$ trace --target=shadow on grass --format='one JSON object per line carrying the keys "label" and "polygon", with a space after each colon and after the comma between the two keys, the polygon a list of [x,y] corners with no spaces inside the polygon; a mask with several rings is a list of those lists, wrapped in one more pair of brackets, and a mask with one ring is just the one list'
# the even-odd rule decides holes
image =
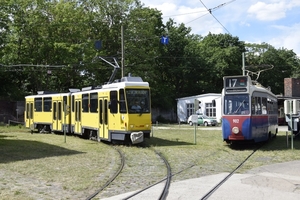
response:
{"label": "shadow on grass", "polygon": [[174,138],[176,139],[170,140],[154,137],[150,137],[152,138],[150,139],[145,140],[145,142],[147,145],[154,146],[172,146],[189,145],[195,145],[192,143],[185,142],[183,141],[179,141],[181,140]]}
{"label": "shadow on grass", "polygon": [[[290,134],[287,139],[286,135],[277,135],[277,137],[266,143],[261,149],[263,151],[283,150],[290,150],[291,148],[291,139]],[[299,150],[300,148],[300,137],[298,136],[293,138],[293,149]]]}
{"label": "shadow on grass", "polygon": [[35,141],[21,140],[2,140],[1,138],[7,137],[11,137],[9,136],[5,136],[1,135],[0,137],[0,163],[6,163],[18,161],[36,159],[48,157],[71,155],[83,153],[84,152],[75,151],[49,144]]}
{"label": "shadow on grass", "polygon": [[0,139],[6,138],[9,137],[7,138],[16,137],[14,136],[10,136],[4,135],[0,135]]}
{"label": "shadow on grass", "polygon": [[[258,148],[259,148],[260,151],[265,151],[286,150],[291,149],[291,139],[290,134],[287,139],[286,135],[277,135],[277,137],[272,139],[272,140],[266,142],[252,143],[239,143],[228,145],[231,149],[236,150],[254,150]],[[293,139],[293,149],[300,149],[300,137],[296,137],[294,138]]]}

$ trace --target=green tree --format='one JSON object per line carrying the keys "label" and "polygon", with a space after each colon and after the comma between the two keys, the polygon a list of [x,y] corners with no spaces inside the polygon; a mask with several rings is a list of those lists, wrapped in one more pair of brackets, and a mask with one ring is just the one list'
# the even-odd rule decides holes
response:
{"label": "green tree", "polygon": [[238,37],[234,37],[228,34],[212,34],[210,33],[199,43],[201,55],[205,61],[204,65],[201,67],[201,71],[204,75],[202,80],[199,81],[203,88],[202,93],[216,92],[220,93],[223,87],[223,76],[236,75],[242,75],[242,53],[245,52],[245,47],[244,42],[240,41]]}
{"label": "green tree", "polygon": [[[260,82],[263,86],[267,87],[271,87],[273,94],[284,94],[284,78],[292,77],[299,78],[299,59],[293,51],[282,48],[276,49],[272,45],[265,43],[261,44],[246,44],[247,51],[246,56],[246,70],[252,72],[256,72],[252,79],[258,78],[258,82]],[[259,77],[257,77],[256,73],[262,70],[266,70],[260,73]]]}
{"label": "green tree", "polygon": [[183,24],[177,25],[171,18],[166,25],[164,36],[169,38],[169,44],[160,44],[160,51],[159,56],[155,59],[156,63],[153,68],[156,75],[156,77],[152,83],[154,89],[151,89],[155,95],[155,100],[154,105],[157,107],[167,109],[176,107],[176,98],[178,98],[187,95],[191,95],[198,86],[197,81],[199,78],[198,66],[200,66],[202,62],[198,52],[197,45],[200,40],[200,36],[190,34],[191,28],[187,27]]}

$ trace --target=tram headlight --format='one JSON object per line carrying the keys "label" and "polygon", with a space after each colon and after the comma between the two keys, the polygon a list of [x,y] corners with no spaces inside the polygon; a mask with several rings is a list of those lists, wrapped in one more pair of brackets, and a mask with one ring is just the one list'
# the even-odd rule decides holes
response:
{"label": "tram headlight", "polygon": [[233,126],[232,131],[234,134],[238,134],[239,132],[239,128],[238,127],[234,127]]}

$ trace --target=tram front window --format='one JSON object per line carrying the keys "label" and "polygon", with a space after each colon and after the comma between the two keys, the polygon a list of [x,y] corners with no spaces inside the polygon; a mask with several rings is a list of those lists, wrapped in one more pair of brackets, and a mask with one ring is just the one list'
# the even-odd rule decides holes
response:
{"label": "tram front window", "polygon": [[149,113],[150,111],[150,93],[148,89],[126,89],[126,96],[128,107],[129,113]]}
{"label": "tram front window", "polygon": [[233,95],[226,95],[224,98],[224,111],[223,109],[224,115],[246,115],[250,114],[249,95],[247,94],[235,94]]}

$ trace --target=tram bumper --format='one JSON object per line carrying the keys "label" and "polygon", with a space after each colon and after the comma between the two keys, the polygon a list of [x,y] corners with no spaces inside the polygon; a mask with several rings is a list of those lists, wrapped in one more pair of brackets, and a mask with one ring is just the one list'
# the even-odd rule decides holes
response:
{"label": "tram bumper", "polygon": [[133,132],[130,134],[130,138],[132,142],[132,144],[135,144],[140,143],[144,141],[144,135],[142,131],[138,131],[140,132]]}

